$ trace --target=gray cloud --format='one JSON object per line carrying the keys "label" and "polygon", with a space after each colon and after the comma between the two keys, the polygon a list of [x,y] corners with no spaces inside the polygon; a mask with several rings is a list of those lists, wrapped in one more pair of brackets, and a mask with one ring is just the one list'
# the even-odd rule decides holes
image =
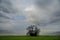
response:
{"label": "gray cloud", "polygon": [[0,33],[13,33],[11,32],[14,27],[14,26],[12,18],[14,17],[15,13],[16,13],[14,8],[13,7],[12,1],[10,0],[0,0]]}
{"label": "gray cloud", "polygon": [[53,0],[36,0],[37,2],[36,1],[37,6],[39,6],[45,8],[48,6],[50,6],[53,2]]}
{"label": "gray cloud", "polygon": [[57,32],[45,33],[47,35],[60,35],[60,31],[57,31]]}
{"label": "gray cloud", "polygon": [[7,19],[11,19],[5,15],[1,13],[0,12],[0,17],[6,18]]}
{"label": "gray cloud", "polygon": [[1,30],[0,28],[0,34],[10,34],[14,32],[6,30]]}
{"label": "gray cloud", "polygon": [[[27,6],[24,10],[26,14],[27,20],[31,22],[32,23],[37,25],[37,24],[41,27],[42,27],[46,28],[44,27],[48,28],[45,26],[48,26],[49,28],[48,29],[48,33],[50,28],[50,31],[53,26],[54,27],[53,30],[55,29],[56,30],[60,27],[60,1],[58,0],[35,0],[35,4],[33,6],[33,4],[29,6]],[[57,27],[58,27],[58,28],[54,28]],[[43,30],[44,30],[44,29],[43,28]],[[51,26],[51,28],[50,27]]]}
{"label": "gray cloud", "polygon": [[[37,8],[39,8],[39,10],[45,10],[42,13],[41,12],[37,13],[38,15],[36,15],[36,19],[38,16],[42,18],[42,21],[40,22],[38,20],[36,20],[36,23],[38,23],[38,24],[40,23],[40,24],[44,24],[45,26],[46,22],[47,22],[47,24],[51,24],[51,23],[54,23],[60,21],[60,6],[59,5],[60,5],[60,1],[59,0],[36,0],[35,4]],[[41,14],[43,15],[41,16]],[[45,22],[45,21],[47,21]],[[46,12],[45,12],[46,11]],[[41,13],[41,14],[40,14]],[[40,16],[39,15],[40,15]],[[45,15],[45,16],[44,16]],[[43,17],[42,17],[43,16]]]}
{"label": "gray cloud", "polygon": [[53,32],[52,34],[60,35],[60,31],[56,31],[58,32]]}

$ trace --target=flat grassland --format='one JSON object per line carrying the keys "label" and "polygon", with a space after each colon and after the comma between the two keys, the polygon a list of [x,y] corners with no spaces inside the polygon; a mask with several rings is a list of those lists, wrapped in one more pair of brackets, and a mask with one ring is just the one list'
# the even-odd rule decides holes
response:
{"label": "flat grassland", "polygon": [[0,36],[0,40],[60,40],[60,36],[35,36],[37,37],[33,36]]}

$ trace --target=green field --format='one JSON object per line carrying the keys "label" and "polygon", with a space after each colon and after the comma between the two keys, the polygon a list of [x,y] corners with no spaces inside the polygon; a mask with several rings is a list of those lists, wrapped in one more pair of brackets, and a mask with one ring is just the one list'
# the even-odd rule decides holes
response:
{"label": "green field", "polygon": [[40,36],[34,37],[36,36],[30,37],[32,36],[0,36],[0,40],[60,40],[60,36]]}

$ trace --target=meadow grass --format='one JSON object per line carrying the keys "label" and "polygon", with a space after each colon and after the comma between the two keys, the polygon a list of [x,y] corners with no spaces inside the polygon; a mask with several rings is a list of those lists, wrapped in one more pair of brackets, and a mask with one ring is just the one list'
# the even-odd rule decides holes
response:
{"label": "meadow grass", "polygon": [[0,40],[60,40],[60,36],[35,36],[37,37],[33,36],[0,36]]}

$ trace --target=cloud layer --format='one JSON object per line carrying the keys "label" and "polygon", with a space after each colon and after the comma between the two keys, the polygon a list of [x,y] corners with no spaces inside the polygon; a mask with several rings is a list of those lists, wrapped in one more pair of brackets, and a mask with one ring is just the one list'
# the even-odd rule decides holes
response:
{"label": "cloud layer", "polygon": [[[47,32],[48,33],[48,32],[52,32],[53,33],[53,32],[56,32],[59,31],[59,28],[60,28],[60,0],[0,0],[0,33],[9,33],[10,32],[10,33],[13,33],[13,32],[18,34],[23,34],[23,33],[25,34],[26,33],[26,28],[28,25],[35,24],[35,25],[40,25],[38,27],[40,27],[41,28],[41,35],[43,32]],[[46,30],[46,29],[48,29]],[[49,30],[47,31],[47,30]]]}
{"label": "cloud layer", "polygon": [[[60,16],[59,16],[60,15],[60,11],[59,10],[60,10],[60,7],[59,7],[59,1],[58,0],[50,0],[50,1],[49,0],[48,1],[47,0],[37,0],[36,4],[35,5],[31,5],[27,7],[26,8],[25,10],[27,14],[26,15],[28,17],[28,20],[32,21],[34,24],[41,24],[41,25],[44,25],[44,24],[50,24],[50,23],[53,23],[57,21],[60,21]],[[37,5],[36,5],[37,4]]]}
{"label": "cloud layer", "polygon": [[[14,9],[11,1],[9,0],[0,0],[0,33],[3,32],[6,32],[12,30],[14,26],[13,20],[12,20],[15,14],[15,10]],[[6,31],[4,31],[4,30],[5,30]]]}

